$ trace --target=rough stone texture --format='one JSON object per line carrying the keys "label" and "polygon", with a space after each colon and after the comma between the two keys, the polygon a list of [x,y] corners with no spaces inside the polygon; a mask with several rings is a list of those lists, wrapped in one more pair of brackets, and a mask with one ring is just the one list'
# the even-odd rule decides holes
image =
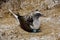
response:
{"label": "rough stone texture", "polygon": [[[60,0],[10,0],[7,2],[2,4],[0,10],[0,40],[60,40]],[[33,11],[37,9],[43,14],[47,16],[45,17],[41,17],[41,32],[37,33],[29,33],[20,28],[19,24],[15,18],[10,14],[12,13],[9,13],[8,9],[10,9],[14,12],[18,12],[22,15],[27,15],[31,13]]]}

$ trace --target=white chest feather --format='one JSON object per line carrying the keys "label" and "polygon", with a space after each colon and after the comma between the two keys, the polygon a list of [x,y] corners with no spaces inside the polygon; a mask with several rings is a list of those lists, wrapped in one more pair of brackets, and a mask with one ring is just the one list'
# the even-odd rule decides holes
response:
{"label": "white chest feather", "polygon": [[37,19],[33,21],[33,26],[30,27],[33,29],[39,29],[40,27],[40,21],[41,20]]}

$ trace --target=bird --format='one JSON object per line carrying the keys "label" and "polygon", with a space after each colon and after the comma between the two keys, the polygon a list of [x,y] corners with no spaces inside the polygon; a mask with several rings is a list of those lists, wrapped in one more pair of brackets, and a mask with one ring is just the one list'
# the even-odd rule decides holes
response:
{"label": "bird", "polygon": [[18,13],[16,14],[9,9],[9,12],[13,14],[13,15],[17,20],[19,22],[22,29],[28,32],[36,33],[42,31],[40,29],[41,23],[39,19],[42,15],[43,16],[38,10],[34,10],[36,11],[34,12],[29,16],[22,16]]}

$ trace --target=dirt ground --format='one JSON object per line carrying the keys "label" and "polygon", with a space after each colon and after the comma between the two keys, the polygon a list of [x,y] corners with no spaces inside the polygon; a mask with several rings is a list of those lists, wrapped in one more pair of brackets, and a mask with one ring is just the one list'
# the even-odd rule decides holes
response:
{"label": "dirt ground", "polygon": [[[0,11],[0,40],[60,40],[60,2],[59,4],[60,1],[58,0],[57,1],[59,2],[53,2],[53,0],[49,1],[50,0],[9,0],[8,2],[4,3],[1,5],[0,6],[1,6]],[[41,27],[40,25],[41,32],[37,33],[29,33],[25,31],[22,29],[21,28],[19,25],[19,24],[15,18],[14,18],[12,14],[11,16],[11,13],[7,10],[10,9],[14,12],[19,12],[21,16],[22,15],[27,15],[31,13],[31,12],[36,10],[37,9],[43,14],[47,17],[43,17],[39,18],[41,19]],[[55,0],[55,1],[56,1],[57,0]]]}

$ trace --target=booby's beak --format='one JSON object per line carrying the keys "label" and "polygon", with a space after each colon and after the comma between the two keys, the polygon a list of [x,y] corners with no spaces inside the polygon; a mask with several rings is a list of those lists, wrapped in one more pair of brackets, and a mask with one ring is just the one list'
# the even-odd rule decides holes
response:
{"label": "booby's beak", "polygon": [[43,17],[47,17],[45,15],[41,14],[40,16]]}

